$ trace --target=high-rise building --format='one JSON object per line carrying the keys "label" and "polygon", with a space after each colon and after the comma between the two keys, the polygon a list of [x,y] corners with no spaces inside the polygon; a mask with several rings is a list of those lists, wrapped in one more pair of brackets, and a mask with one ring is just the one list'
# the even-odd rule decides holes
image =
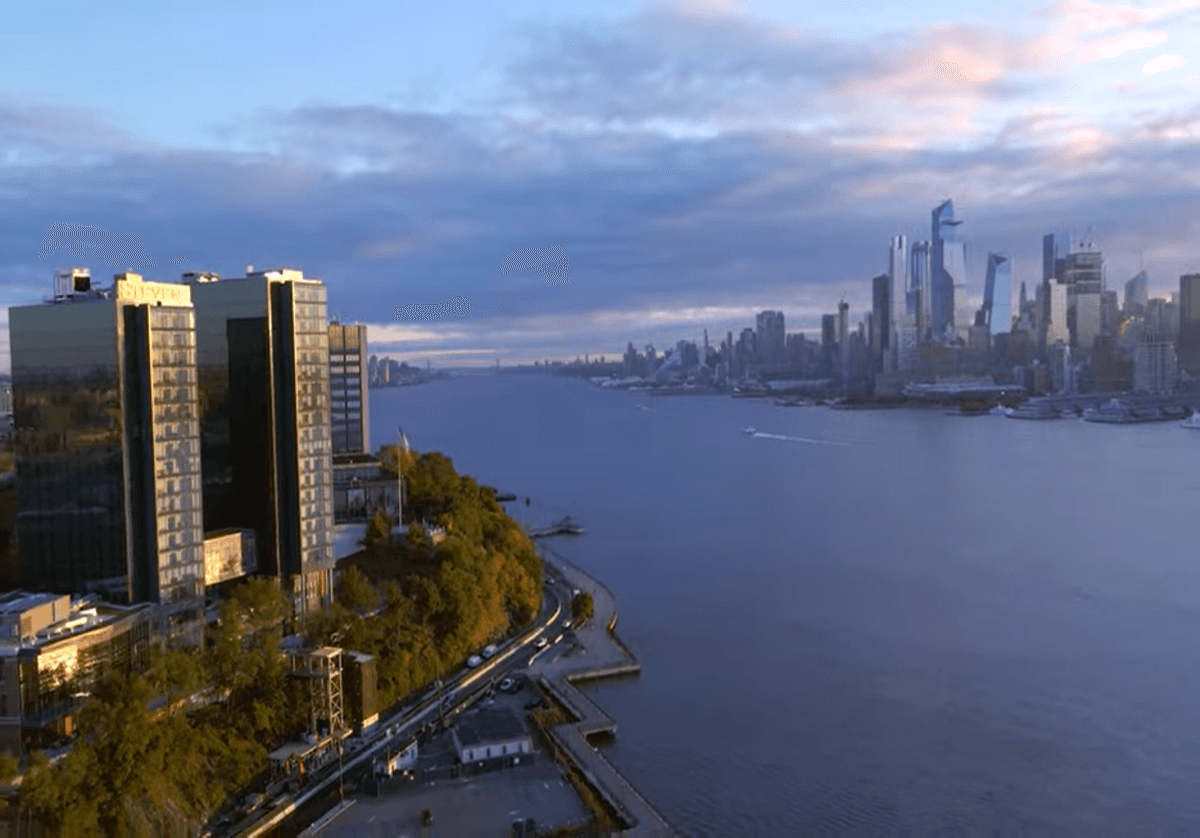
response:
{"label": "high-rise building", "polygon": [[1106,290],[1101,294],[1101,333],[1110,336],[1114,336],[1118,333],[1120,324],[1120,309],[1117,292]]}
{"label": "high-rise building", "polygon": [[837,335],[838,339],[839,363],[839,372],[845,381],[849,373],[850,353],[849,306],[845,301],[840,301],[838,307]]}
{"label": "high-rise building", "polygon": [[1071,344],[1079,352],[1090,353],[1095,337],[1101,333],[1101,296],[1103,292],[1103,261],[1101,253],[1093,251],[1080,251],[1069,254],[1059,261],[1058,282],[1068,287],[1068,309],[1073,325],[1071,332]]}
{"label": "high-rise building", "polygon": [[763,311],[756,316],[756,339],[760,363],[765,366],[772,367],[780,366],[785,363],[786,345],[784,318],[783,313],[778,311]]}
{"label": "high-rise building", "polygon": [[[1012,326],[1011,301],[1012,280],[1011,275],[1011,263],[1007,256],[990,252],[988,256],[983,309],[985,313],[985,322],[991,335],[1006,333],[1010,331]],[[1022,304],[1024,301],[1024,287],[1022,283]]]}
{"label": "high-rise building", "polygon": [[1148,279],[1146,271],[1143,270],[1125,283],[1124,312],[1127,317],[1134,317],[1139,316],[1143,313],[1148,301]]}
{"label": "high-rise building", "polygon": [[886,371],[889,365],[887,361],[891,351],[891,325],[893,320],[891,309],[891,278],[889,274],[882,274],[874,278],[872,282],[873,289],[872,300],[870,347],[873,367],[879,371]]}
{"label": "high-rise building", "polygon": [[1047,345],[1052,345],[1058,341],[1070,342],[1070,333],[1068,321],[1068,305],[1067,286],[1054,282],[1048,286],[1047,319],[1043,331]]}
{"label": "high-rise building", "polygon": [[948,336],[955,340],[966,341],[969,330],[974,322],[974,318],[970,305],[970,300],[965,283],[956,283],[954,287],[954,299],[955,303],[954,316],[954,327],[953,334]]}
{"label": "high-rise building", "polygon": [[1177,389],[1179,380],[1179,363],[1170,334],[1166,333],[1149,331],[1144,333],[1138,343],[1135,354],[1133,388],[1135,392],[1164,394],[1173,392]]}
{"label": "high-rise building", "polygon": [[894,371],[898,368],[899,341],[896,337],[900,331],[905,314],[904,308],[909,290],[909,277],[910,259],[908,249],[907,236],[899,235],[892,238],[889,249],[889,262],[888,275],[890,282],[888,295],[891,311],[891,320],[888,325],[889,333],[889,345],[890,369]]}
{"label": "high-rise building", "polygon": [[1178,359],[1183,370],[1190,376],[1200,376],[1200,273],[1181,275],[1180,280],[1180,291],[1177,299],[1179,326],[1177,346]]}
{"label": "high-rise building", "polygon": [[920,343],[932,340],[932,249],[929,241],[913,242],[910,252],[910,290],[919,292],[919,305],[915,313]]}
{"label": "high-rise building", "polygon": [[1055,233],[1043,235],[1042,250],[1043,275],[1039,298],[1042,304],[1038,314],[1039,333],[1038,338],[1038,349],[1040,354],[1045,352],[1054,339],[1050,338],[1047,331],[1050,323],[1052,296],[1050,288],[1059,278],[1061,267],[1061,255],[1067,248],[1065,237]]}
{"label": "high-rise building", "polygon": [[368,371],[364,361],[367,357],[367,327],[360,325],[343,325],[335,321],[328,326],[332,450],[332,454],[370,453]]}
{"label": "high-rise building", "polygon": [[922,292],[918,289],[909,291],[905,296],[904,306],[900,306],[903,312],[898,335],[896,357],[896,367],[898,372],[911,372],[916,369],[918,357],[918,349],[920,334],[918,327],[918,318],[921,305]]}
{"label": "high-rise building", "polygon": [[144,281],[135,273],[118,274],[111,289],[95,288],[85,268],[56,274],[54,297],[42,305],[12,307],[9,311],[14,403],[15,459],[20,495],[18,534],[23,584],[65,593],[99,591],[119,602],[159,603],[160,629],[181,640],[195,641],[203,627],[205,573],[194,308],[188,286]]}
{"label": "high-rise building", "polygon": [[955,286],[965,283],[965,250],[962,242],[958,240],[957,228],[962,222],[955,219],[952,200],[947,199],[932,211],[931,264],[931,331],[934,340],[941,341],[953,336],[956,327]]}
{"label": "high-rise building", "polygon": [[185,273],[195,307],[198,373],[203,411],[201,431],[206,529],[241,528],[255,530],[259,573],[278,577],[299,616],[328,602],[332,595],[333,541],[333,496],[329,346],[325,285],[295,269],[249,272],[244,278],[204,281]]}
{"label": "high-rise building", "polygon": [[1055,341],[1050,348],[1050,360],[1052,383],[1053,389],[1059,393],[1075,393],[1074,367],[1070,345],[1064,341]]}

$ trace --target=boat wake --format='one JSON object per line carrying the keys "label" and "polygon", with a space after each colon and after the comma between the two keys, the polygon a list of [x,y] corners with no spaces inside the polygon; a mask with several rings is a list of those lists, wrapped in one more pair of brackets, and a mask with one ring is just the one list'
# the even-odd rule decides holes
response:
{"label": "boat wake", "polygon": [[811,444],[837,446],[847,446],[851,444],[849,443],[825,440],[821,440],[760,432],[755,432],[753,436],[761,438],[777,439]]}

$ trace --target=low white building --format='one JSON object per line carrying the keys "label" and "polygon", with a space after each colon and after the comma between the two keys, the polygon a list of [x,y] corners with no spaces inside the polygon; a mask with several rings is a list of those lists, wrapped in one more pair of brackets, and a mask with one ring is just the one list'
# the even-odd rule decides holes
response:
{"label": "low white building", "polygon": [[510,708],[472,713],[462,717],[451,732],[459,759],[463,764],[512,755],[532,753],[533,748],[529,733],[517,715]]}
{"label": "low white building", "polygon": [[388,755],[381,759],[377,759],[375,763],[376,774],[390,777],[399,772],[414,768],[417,762],[418,752],[418,743],[416,739],[412,739],[404,748],[397,753]]}

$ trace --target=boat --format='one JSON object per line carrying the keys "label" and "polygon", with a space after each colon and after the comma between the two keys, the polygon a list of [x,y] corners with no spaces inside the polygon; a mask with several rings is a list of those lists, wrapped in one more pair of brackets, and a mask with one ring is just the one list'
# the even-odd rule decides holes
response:
{"label": "boat", "polygon": [[997,416],[1008,416],[1010,409],[1002,405],[997,405],[989,411],[990,415]]}
{"label": "boat", "polygon": [[751,426],[747,426],[743,431],[746,435],[755,435],[757,432],[755,428]]}
{"label": "boat", "polygon": [[1118,399],[1113,399],[1104,405],[1096,408],[1090,408],[1084,412],[1084,420],[1090,422],[1117,424],[1130,424],[1144,421],[1137,416],[1131,406]]}
{"label": "boat", "polygon": [[1057,419],[1061,418],[1057,410],[1050,406],[1045,404],[1026,404],[1009,410],[1006,414],[1007,418],[1034,420],[1044,420]]}
{"label": "boat", "polygon": [[812,400],[795,397],[789,397],[775,400],[775,405],[782,407],[794,407],[813,406],[814,402]]}
{"label": "boat", "polygon": [[1200,410],[1195,410],[1189,418],[1181,422],[1180,425],[1183,428],[1200,430]]}

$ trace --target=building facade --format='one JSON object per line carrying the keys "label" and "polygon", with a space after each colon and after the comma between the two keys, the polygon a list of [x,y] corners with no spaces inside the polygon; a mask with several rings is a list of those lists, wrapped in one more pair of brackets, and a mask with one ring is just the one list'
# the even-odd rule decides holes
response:
{"label": "building facade", "polygon": [[1200,274],[1185,274],[1180,277],[1180,290],[1178,298],[1178,312],[1179,326],[1177,346],[1177,354],[1182,370],[1192,377],[1200,376]]}
{"label": "building facade", "polygon": [[956,327],[955,286],[965,284],[965,249],[957,234],[957,228],[962,222],[954,218],[953,201],[948,199],[932,210],[931,263],[931,333],[934,340],[943,341],[954,336]]}
{"label": "building facade", "polygon": [[360,325],[342,325],[335,321],[329,325],[330,400],[332,451],[333,455],[370,453],[369,408],[369,375],[367,349],[367,327]]}
{"label": "building facade", "polygon": [[1012,295],[1012,271],[1011,262],[1007,256],[990,252],[988,256],[984,298],[985,324],[988,328],[990,336],[1010,332],[1012,325],[1011,299]]}
{"label": "building facade", "polygon": [[88,691],[107,669],[143,663],[152,641],[153,605],[119,606],[84,597],[17,591],[0,596],[0,750],[16,755],[65,742],[74,733],[74,718]]}
{"label": "building facade", "polygon": [[194,310],[187,286],[146,281],[132,273],[118,275],[108,290],[93,286],[87,270],[77,269],[57,274],[54,296],[44,304],[10,308],[10,340],[13,371],[15,458],[20,490],[18,527],[23,585],[66,593],[98,591],[117,602],[158,604],[159,630],[181,641],[198,642],[203,625],[204,569],[198,388],[196,380]]}
{"label": "building facade", "polygon": [[195,303],[198,375],[203,405],[201,436],[206,529],[253,529],[259,574],[278,577],[299,615],[328,603],[332,597],[333,539],[333,484],[331,447],[330,364],[325,285],[293,268],[261,272],[248,271],[246,277],[226,280],[210,275],[184,274]]}

